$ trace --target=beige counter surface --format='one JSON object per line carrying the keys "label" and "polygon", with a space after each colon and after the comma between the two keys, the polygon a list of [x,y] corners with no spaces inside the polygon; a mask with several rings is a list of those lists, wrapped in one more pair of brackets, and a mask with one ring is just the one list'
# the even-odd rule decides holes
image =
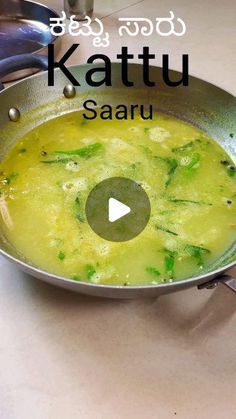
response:
{"label": "beige counter surface", "polygon": [[[236,295],[222,284],[211,291],[194,289],[153,300],[117,301],[91,298],[70,293],[50,286],[20,272],[0,256],[0,419],[169,419],[173,418],[190,419],[236,419]],[[190,55],[190,73],[218,85],[236,95],[236,23],[236,0],[201,0],[194,2],[188,0],[166,1],[145,0],[136,2],[131,0],[95,1],[95,15],[103,19],[104,25],[111,35],[111,46],[101,51],[114,59],[122,44],[128,46],[136,54],[140,52],[143,45],[148,44],[157,57],[154,63],[160,66],[161,54],[170,53],[171,68],[180,69],[180,56],[186,52]],[[181,38],[125,38],[121,41],[117,34],[117,17],[149,17],[168,15],[170,9],[187,23],[187,34]],[[82,63],[93,53],[98,51],[87,39],[72,38],[67,35],[63,38],[63,52],[74,42],[80,42],[80,47],[70,60],[72,64]],[[62,11],[62,4],[57,0],[40,1]]]}

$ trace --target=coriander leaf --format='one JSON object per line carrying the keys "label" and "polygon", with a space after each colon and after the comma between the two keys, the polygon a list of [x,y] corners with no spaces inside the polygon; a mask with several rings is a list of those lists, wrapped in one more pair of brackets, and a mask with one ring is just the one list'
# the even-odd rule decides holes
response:
{"label": "coriander leaf", "polygon": [[186,167],[188,170],[197,168],[198,167],[198,163],[199,163],[201,159],[201,155],[198,153],[193,153],[191,157],[191,161],[190,162]]}
{"label": "coriander leaf", "polygon": [[174,254],[169,254],[167,255],[166,255],[164,260],[165,262],[165,269],[166,273],[171,275],[173,278],[173,273],[175,261],[175,259],[173,255]]}
{"label": "coriander leaf", "polygon": [[166,253],[164,261],[165,268],[165,272],[173,278],[174,276],[174,272],[175,258],[177,254],[177,252],[172,250],[170,250],[166,248],[165,248],[162,250]]}
{"label": "coriander leaf", "polygon": [[191,141],[183,145],[178,147],[172,148],[172,152],[180,152],[185,150],[189,148],[192,148],[195,144],[196,143],[200,143],[201,141],[200,139],[196,139],[196,140]]}
{"label": "coriander leaf", "polygon": [[199,266],[203,266],[203,260],[202,256],[205,254],[209,254],[210,252],[210,250],[206,248],[200,246],[190,245],[186,245],[185,248],[185,250],[188,254],[196,259],[197,263]]}
{"label": "coriander leaf", "polygon": [[160,276],[160,272],[154,267],[153,266],[149,266],[147,267],[146,268],[146,272],[147,272],[155,276]]}
{"label": "coriander leaf", "polygon": [[83,126],[89,124],[89,120],[85,118],[84,117],[80,125]]}
{"label": "coriander leaf", "polygon": [[81,281],[81,277],[77,275],[75,275],[71,278],[76,281]]}
{"label": "coriander leaf", "polygon": [[89,264],[88,263],[85,267],[85,269],[86,275],[88,279],[91,279],[96,272],[96,271],[93,265]]}
{"label": "coriander leaf", "polygon": [[58,255],[58,257],[62,262],[65,258],[65,253],[61,251],[60,251]]}
{"label": "coriander leaf", "polygon": [[236,176],[236,167],[232,165],[229,165],[227,168],[227,172],[228,176],[232,177]]}

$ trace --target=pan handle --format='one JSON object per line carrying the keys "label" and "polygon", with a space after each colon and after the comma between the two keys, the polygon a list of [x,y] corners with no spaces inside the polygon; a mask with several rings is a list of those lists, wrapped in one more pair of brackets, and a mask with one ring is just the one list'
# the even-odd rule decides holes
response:
{"label": "pan handle", "polygon": [[214,278],[214,279],[207,282],[198,286],[198,289],[208,289],[215,288],[219,283],[223,283],[225,285],[230,289],[236,293],[236,279],[229,275],[222,275],[222,276]]}
{"label": "pan handle", "polygon": [[236,279],[232,277],[229,275],[225,275],[223,278],[223,283],[233,291],[236,293]]}
{"label": "pan handle", "polygon": [[[47,70],[48,66],[48,57],[43,55],[37,54],[22,54],[18,55],[6,58],[0,61],[0,80],[3,78],[4,77],[8,74],[16,71],[25,69],[30,68],[38,68],[43,70]],[[2,83],[0,82],[0,91],[4,88]]]}

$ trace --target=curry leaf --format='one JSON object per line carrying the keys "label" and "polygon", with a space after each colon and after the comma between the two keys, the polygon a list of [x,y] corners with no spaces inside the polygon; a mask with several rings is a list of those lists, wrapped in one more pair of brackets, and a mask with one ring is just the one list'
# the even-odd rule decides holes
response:
{"label": "curry leaf", "polygon": [[165,185],[167,188],[170,184],[173,178],[177,168],[178,168],[178,161],[175,159],[174,159],[167,157],[158,156],[154,156],[154,157],[158,162],[158,160],[163,162],[167,164],[168,166],[168,178],[165,184]]}
{"label": "curry leaf", "polygon": [[190,204],[203,205],[207,205],[211,206],[213,205],[212,203],[208,203],[204,201],[197,201],[185,199],[183,199],[169,198],[168,201],[177,204]]}
{"label": "curry leaf", "polygon": [[156,225],[156,229],[159,230],[160,230],[169,234],[176,236],[178,236],[178,235],[177,233],[170,230],[162,226],[158,225]]}
{"label": "curry leaf", "polygon": [[53,155],[69,157],[74,156],[79,156],[79,157],[87,159],[92,157],[98,153],[102,148],[102,144],[98,143],[94,143],[87,146],[83,147],[79,149],[63,151],[55,151],[53,154]]}
{"label": "curry leaf", "polygon": [[51,160],[47,160],[41,161],[42,163],[47,164],[64,164],[69,162],[70,161],[72,160],[69,158],[58,158]]}

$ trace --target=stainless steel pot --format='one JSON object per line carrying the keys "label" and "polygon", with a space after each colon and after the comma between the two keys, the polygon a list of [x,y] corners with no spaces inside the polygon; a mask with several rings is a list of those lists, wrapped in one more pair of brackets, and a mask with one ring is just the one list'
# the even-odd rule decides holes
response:
{"label": "stainless steel pot", "polygon": [[[0,0],[0,60],[17,54],[32,53],[30,54],[39,53],[47,56],[49,42],[54,44],[55,57],[59,52],[61,44],[61,37],[52,35],[50,31],[50,18],[59,19],[60,17],[55,11],[34,1],[24,0]],[[23,68],[20,72],[14,72],[8,73],[4,81],[11,81],[31,75],[38,71],[38,68]]]}
{"label": "stainless steel pot", "polygon": [[[73,89],[68,87],[68,80],[58,68],[55,72],[55,87],[48,87],[47,72],[41,73],[19,82],[7,88],[0,93],[0,127],[1,131],[0,154],[0,160],[4,157],[11,146],[27,132],[43,122],[62,114],[81,109],[84,101],[92,98],[100,105],[108,103],[114,106],[120,104],[141,103],[145,105],[152,103],[157,110],[167,113],[189,122],[203,129],[222,146],[232,159],[236,161],[235,137],[229,136],[232,132],[236,134],[236,98],[215,86],[191,76],[189,86],[175,88],[164,85],[162,79],[162,68],[151,67],[151,79],[156,81],[157,88],[146,88],[142,81],[142,66],[136,64],[130,65],[130,74],[134,82],[134,87],[124,88],[121,81],[121,64],[112,64],[112,87],[104,88],[100,87],[91,89],[85,82],[85,73],[94,66],[90,65],[73,66],[69,69],[75,78],[80,82],[81,86],[76,88],[76,95],[73,94]],[[34,277],[54,285],[82,293],[96,296],[118,298],[154,297],[194,286],[202,288],[215,286],[219,282],[223,282],[236,292],[236,280],[225,273],[236,264],[236,242],[215,264],[210,271],[199,276],[176,282],[157,285],[143,286],[107,286],[75,281],[45,272],[24,260],[0,232],[0,252],[21,269]],[[0,64],[0,80],[11,71],[15,71],[32,65],[43,69],[47,69],[47,58],[42,56],[34,56],[32,61],[32,55],[23,55],[10,59],[3,60]],[[180,73],[172,71],[170,75],[171,79],[180,78]]]}

